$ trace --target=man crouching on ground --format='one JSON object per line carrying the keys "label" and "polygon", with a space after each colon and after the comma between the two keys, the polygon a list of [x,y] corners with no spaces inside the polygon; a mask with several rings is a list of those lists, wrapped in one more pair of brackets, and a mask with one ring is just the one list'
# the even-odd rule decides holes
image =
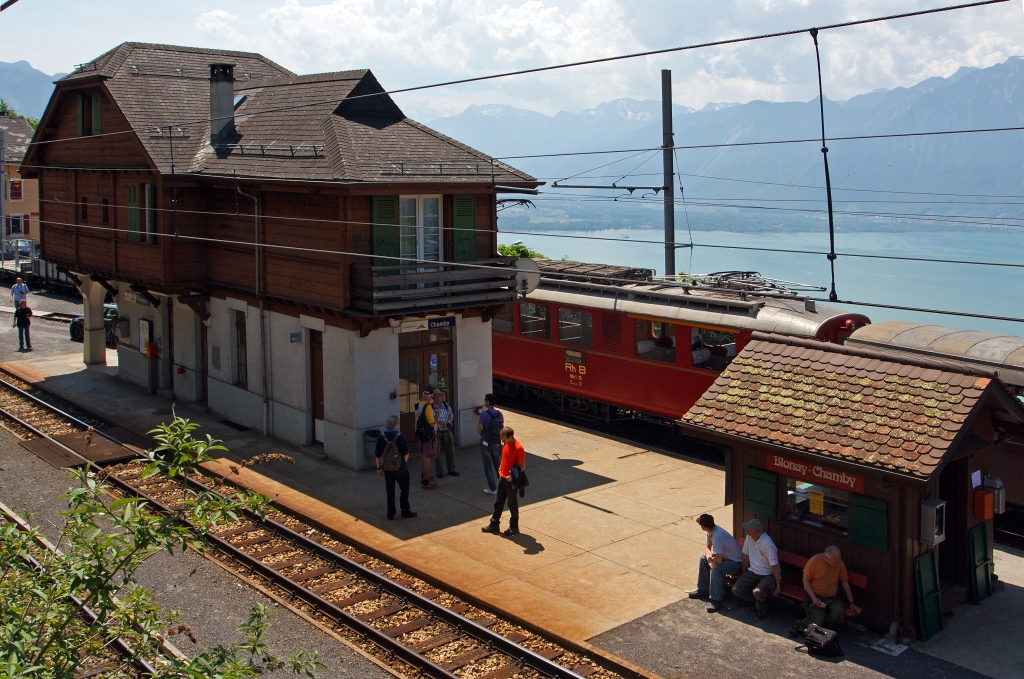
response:
{"label": "man crouching on ground", "polygon": [[711,598],[707,608],[707,613],[713,613],[722,609],[724,597],[724,579],[726,575],[738,575],[742,568],[743,553],[736,539],[727,531],[720,526],[716,526],[713,516],[703,513],[696,521],[707,535],[704,555],[700,557],[697,589],[688,593],[689,598],[694,599]]}
{"label": "man crouching on ground", "polygon": [[510,516],[510,525],[503,535],[512,536],[519,534],[518,523],[519,519],[518,490],[513,477],[513,468],[518,467],[517,474],[524,472],[526,464],[526,456],[524,448],[521,443],[514,438],[514,430],[507,426],[500,429],[500,439],[502,446],[501,461],[499,471],[499,480],[493,514],[490,523],[481,531],[498,534],[500,530],[500,520],[506,500],[509,506]]}

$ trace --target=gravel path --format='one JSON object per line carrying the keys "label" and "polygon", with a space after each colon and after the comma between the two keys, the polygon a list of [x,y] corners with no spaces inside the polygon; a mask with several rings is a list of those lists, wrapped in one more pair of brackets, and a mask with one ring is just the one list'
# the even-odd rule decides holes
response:
{"label": "gravel path", "polygon": [[[210,561],[190,551],[173,557],[163,552],[152,557],[137,573],[138,582],[156,594],[163,606],[181,611],[182,622],[189,626],[198,639],[198,647],[181,635],[172,640],[184,654],[194,655],[199,647],[210,647],[240,639],[235,629],[245,618],[253,605],[263,603],[276,610],[268,636],[270,646],[274,653],[293,652],[301,648],[319,652],[319,660],[329,669],[318,673],[318,677],[386,678],[392,676],[287,610],[280,607],[257,591],[245,585]],[[61,521],[59,513],[67,507],[59,496],[72,485],[68,471],[54,468],[19,445],[17,438],[0,428],[0,500],[19,513],[31,512],[30,521],[50,538],[54,539]],[[293,676],[279,672],[273,676]]]}

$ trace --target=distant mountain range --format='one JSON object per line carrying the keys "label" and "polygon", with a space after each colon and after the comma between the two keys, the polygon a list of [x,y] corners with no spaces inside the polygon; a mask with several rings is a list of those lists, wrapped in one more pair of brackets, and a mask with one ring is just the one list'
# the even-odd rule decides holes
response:
{"label": "distant mountain range", "polygon": [[[832,184],[835,189],[838,228],[855,223],[858,228],[977,228],[963,224],[977,218],[1002,223],[999,217],[1022,217],[1019,201],[965,195],[1024,197],[1024,133],[1016,131],[828,142]],[[701,214],[703,227],[740,229],[817,228],[824,217],[824,180],[819,140],[802,143],[677,150],[678,168],[689,208]],[[825,124],[828,137],[1024,126],[1024,59],[1016,57],[986,69],[964,67],[948,78],[930,78],[911,87],[879,90],[843,101],[825,100]],[[658,147],[662,140],[660,102],[620,99],[577,113],[561,112],[553,116],[503,105],[471,106],[461,114],[431,121],[428,125],[490,154],[501,156]],[[700,110],[674,106],[675,142],[680,147],[820,138],[819,104],[816,98],[807,102],[710,104]],[[599,228],[660,225],[660,199],[611,191],[562,190],[575,196],[593,196],[581,202],[555,202],[549,195],[560,191],[546,187],[534,210],[513,209],[501,213],[506,222],[545,228]],[[597,155],[514,159],[507,162],[546,180],[577,175],[569,184],[611,184],[645,160],[645,154],[585,173],[624,156]],[[661,153],[651,153],[647,162],[617,185],[661,186]]]}
{"label": "distant mountain range", "polygon": [[54,88],[53,82],[67,74],[61,73],[49,75],[32,67],[27,61],[22,60],[14,63],[0,62],[0,98],[4,99],[9,105],[23,115],[35,118],[41,117]]}

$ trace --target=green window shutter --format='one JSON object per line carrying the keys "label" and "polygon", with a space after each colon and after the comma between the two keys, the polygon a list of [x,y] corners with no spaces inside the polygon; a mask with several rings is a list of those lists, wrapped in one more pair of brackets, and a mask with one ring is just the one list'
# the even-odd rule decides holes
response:
{"label": "green window shutter", "polygon": [[126,184],[128,223],[128,232],[127,237],[129,241],[138,241],[139,237],[139,206],[138,183],[131,182]]}
{"label": "green window shutter", "polygon": [[[372,196],[372,254],[387,257],[400,257],[398,196],[390,196]],[[383,266],[397,263],[393,260],[376,258],[372,261],[374,266]]]}
{"label": "green window shutter", "polygon": [[455,261],[470,261],[476,259],[476,195],[454,195],[453,200],[453,252]]}
{"label": "green window shutter", "polygon": [[146,228],[147,240],[149,244],[156,244],[156,185],[148,182],[145,186],[146,210],[145,209],[146,220]]}
{"label": "green window shutter", "polygon": [[864,546],[883,551],[888,550],[887,515],[887,504],[882,501],[858,495],[850,495],[850,539],[855,544]]}
{"label": "green window shutter", "polygon": [[745,471],[744,496],[744,510],[753,514],[770,519],[776,519],[778,515],[777,508],[777,491],[778,479],[777,474],[752,467],[746,466]]}
{"label": "green window shutter", "polygon": [[83,136],[85,132],[84,127],[85,99],[84,95],[77,95],[77,125],[76,130],[77,136]]}
{"label": "green window shutter", "polygon": [[98,93],[91,96],[92,116],[91,134],[98,135],[102,133],[102,97]]}

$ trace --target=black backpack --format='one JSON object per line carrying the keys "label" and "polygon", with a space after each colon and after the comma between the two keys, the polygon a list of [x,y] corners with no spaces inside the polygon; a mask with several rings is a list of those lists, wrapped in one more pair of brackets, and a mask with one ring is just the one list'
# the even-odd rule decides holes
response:
{"label": "black backpack", "polygon": [[386,442],[381,457],[381,468],[385,471],[397,471],[401,468],[402,456],[397,445],[397,439],[400,434],[396,433],[392,438],[388,438],[386,435],[382,434]]}
{"label": "black backpack", "polygon": [[417,418],[416,427],[416,436],[419,441],[425,443],[435,439],[435,432],[433,427],[428,422],[426,416],[426,408],[432,406],[426,405],[421,409]]}
{"label": "black backpack", "polygon": [[490,418],[488,428],[485,432],[489,445],[500,445],[500,432],[504,425],[503,414],[497,409],[492,408],[486,411]]}
{"label": "black backpack", "polygon": [[812,623],[806,629],[804,633],[805,637],[805,644],[808,654],[823,657],[832,658],[844,655],[838,641],[838,634],[834,631]]}

